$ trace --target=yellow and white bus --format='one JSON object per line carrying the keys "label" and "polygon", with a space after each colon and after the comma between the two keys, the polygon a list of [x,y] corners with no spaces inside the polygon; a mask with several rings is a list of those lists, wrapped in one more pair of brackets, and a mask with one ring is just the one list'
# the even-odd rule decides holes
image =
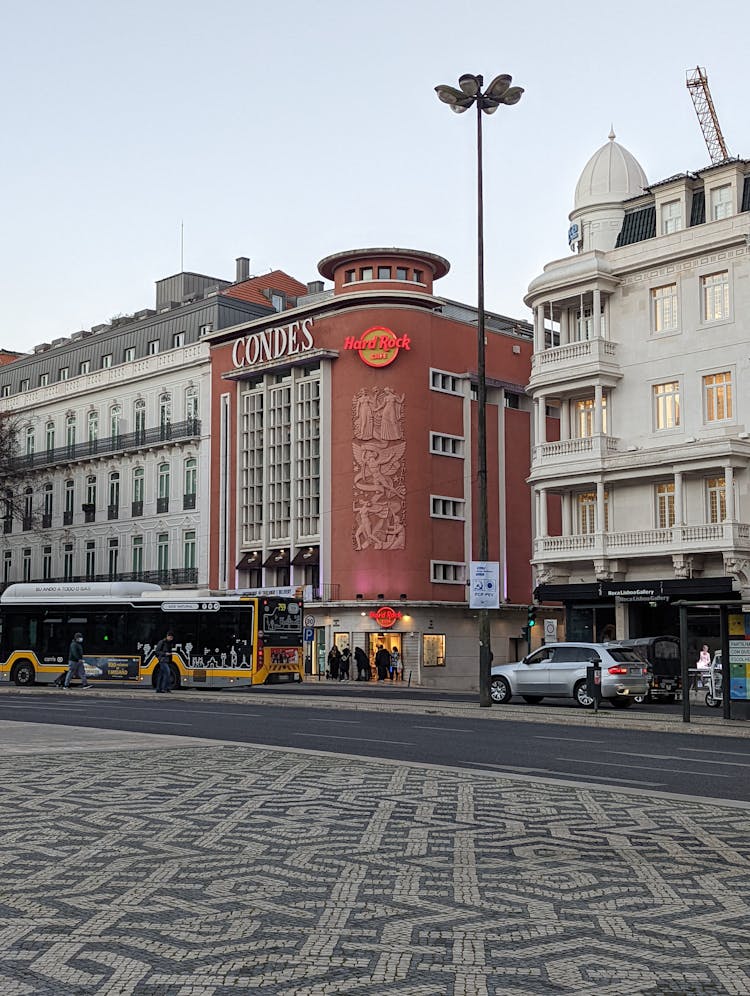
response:
{"label": "yellow and white bus", "polygon": [[304,680],[302,598],[255,594],[234,594],[215,597],[192,591],[163,591],[158,585],[133,582],[29,583],[11,584],[0,597],[0,685],[13,683],[20,686],[53,682],[67,670],[68,649],[74,634],[81,631],[87,676],[94,681],[119,681],[150,688],[154,685],[155,646],[169,629],[174,635],[170,687],[220,687]]}

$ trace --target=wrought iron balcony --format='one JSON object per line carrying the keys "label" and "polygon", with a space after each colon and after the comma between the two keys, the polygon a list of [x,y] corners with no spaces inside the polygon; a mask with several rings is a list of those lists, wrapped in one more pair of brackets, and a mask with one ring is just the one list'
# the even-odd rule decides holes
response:
{"label": "wrought iron balcony", "polygon": [[11,471],[18,473],[125,452],[193,439],[200,436],[200,419],[188,419],[177,423],[172,423],[128,433],[57,447],[15,457],[9,462]]}
{"label": "wrought iron balcony", "polygon": [[79,575],[60,576],[45,578],[30,578],[31,582],[43,580],[53,583],[77,583],[94,581],[99,582],[128,581],[159,584],[163,587],[169,587],[185,585],[196,585],[198,581],[198,568],[178,568],[163,570],[151,570],[135,572],[119,572],[96,574],[86,573]]}
{"label": "wrought iron balcony", "polygon": [[119,505],[109,505],[108,508],[108,515],[107,513],[108,520],[115,520],[119,518]]}
{"label": "wrought iron balcony", "polygon": [[191,510],[196,508],[196,493],[190,493],[183,496],[183,510]]}
{"label": "wrought iron balcony", "polygon": [[52,517],[51,513],[47,513],[42,515],[42,528],[46,529],[51,528],[52,524]]}
{"label": "wrought iron balcony", "polygon": [[66,526],[73,524],[73,514],[74,516],[73,510],[65,510],[63,513],[63,525]]}
{"label": "wrought iron balcony", "polygon": [[139,517],[143,515],[143,500],[133,501],[131,505],[131,517]]}
{"label": "wrought iron balcony", "polygon": [[169,512],[169,497],[157,497],[157,514]]}

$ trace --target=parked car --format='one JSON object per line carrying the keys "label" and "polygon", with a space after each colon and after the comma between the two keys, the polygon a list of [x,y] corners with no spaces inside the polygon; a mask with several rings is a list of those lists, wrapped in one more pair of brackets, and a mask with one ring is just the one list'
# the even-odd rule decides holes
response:
{"label": "parked car", "polygon": [[673,702],[681,696],[682,686],[679,638],[672,636],[658,636],[618,640],[617,646],[633,648],[641,654],[650,667],[649,690],[645,700],[658,700],[664,702]]}
{"label": "parked car", "polygon": [[502,704],[510,702],[514,694],[535,705],[545,697],[572,697],[583,707],[593,707],[594,701],[587,687],[587,667],[598,662],[601,666],[601,698],[617,707],[629,707],[637,695],[646,695],[648,691],[647,668],[641,656],[636,650],[612,644],[566,642],[547,644],[518,662],[493,666],[491,670],[491,696],[494,702]]}

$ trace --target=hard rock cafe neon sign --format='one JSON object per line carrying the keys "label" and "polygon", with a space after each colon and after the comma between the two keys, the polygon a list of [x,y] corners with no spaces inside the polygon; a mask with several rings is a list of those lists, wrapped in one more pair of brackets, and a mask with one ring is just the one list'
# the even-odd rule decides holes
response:
{"label": "hard rock cafe neon sign", "polygon": [[410,337],[406,334],[398,336],[391,330],[382,326],[376,326],[369,329],[358,339],[353,336],[346,337],[344,344],[344,349],[357,351],[363,362],[372,367],[378,368],[387,366],[393,362],[401,349],[411,350]]}
{"label": "hard rock cafe neon sign", "polygon": [[393,626],[396,621],[402,617],[402,613],[389,606],[383,606],[375,610],[370,612],[370,617],[376,621],[381,628],[389,628]]}

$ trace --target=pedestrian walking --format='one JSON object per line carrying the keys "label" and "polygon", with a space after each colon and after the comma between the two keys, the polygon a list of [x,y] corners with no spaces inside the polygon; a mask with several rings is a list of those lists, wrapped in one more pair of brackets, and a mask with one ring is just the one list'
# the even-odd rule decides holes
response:
{"label": "pedestrian walking", "polygon": [[364,651],[361,647],[356,647],[354,653],[354,658],[357,669],[357,681],[364,681],[368,680],[370,669],[369,659]]}
{"label": "pedestrian walking", "polygon": [[81,678],[81,689],[87,689],[91,687],[86,675],[82,644],[83,644],[83,633],[77,632],[71,642],[68,653],[68,670],[66,674],[63,686],[67,690],[70,686],[70,681],[74,678]]}
{"label": "pedestrian walking", "polygon": [[391,655],[384,645],[380,644],[375,656],[375,664],[378,675],[378,680],[383,681],[389,678],[391,663]]}
{"label": "pedestrian walking", "polygon": [[341,659],[341,655],[336,645],[333,645],[328,655],[328,661],[329,677],[333,680],[338,680],[339,676],[339,671]]}
{"label": "pedestrian walking", "polygon": [[339,672],[340,670],[340,680],[349,680],[350,674],[351,653],[349,647],[345,646],[341,653]]}
{"label": "pedestrian walking", "polygon": [[155,671],[155,691],[158,693],[170,693],[172,650],[174,636],[172,631],[168,630],[163,639],[158,642],[155,648],[155,652],[157,656],[157,665]]}
{"label": "pedestrian walking", "polygon": [[391,663],[394,680],[401,681],[402,677],[403,663],[398,648],[394,648],[391,654]]}

